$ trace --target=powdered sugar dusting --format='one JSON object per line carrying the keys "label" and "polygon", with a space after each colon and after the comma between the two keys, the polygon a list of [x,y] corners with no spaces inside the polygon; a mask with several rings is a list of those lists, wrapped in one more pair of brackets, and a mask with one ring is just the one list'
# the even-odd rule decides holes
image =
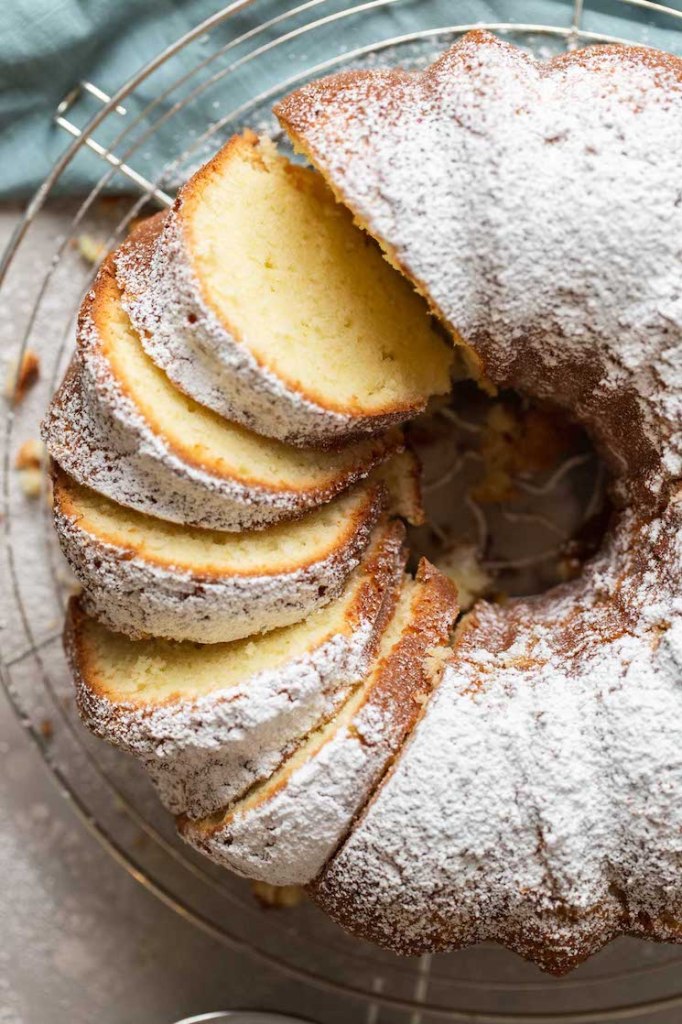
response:
{"label": "powdered sugar dusting", "polygon": [[682,512],[670,500],[682,471],[682,292],[680,288],[682,66],[674,58],[644,50],[607,48],[577,52],[542,65],[486,33],[471,33],[422,75],[388,71],[342,75],[304,88],[279,105],[280,120],[357,215],[476,355],[493,381],[563,405],[591,431],[614,471],[618,495],[626,509],[607,546],[577,583],[528,601],[476,607],[461,628],[450,665],[424,719],[362,819],[315,886],[318,901],[350,929],[401,952],[419,953],[495,938],[553,970],[567,969],[620,931],[679,939],[682,916],[681,710],[682,658]]}
{"label": "powdered sugar dusting", "polygon": [[682,208],[680,197],[682,75],[676,59],[644,50],[608,48],[583,51],[543,64],[485,33],[471,33],[422,75],[392,70],[346,74],[305,87],[277,108],[284,125],[327,176],[337,193],[420,286],[439,312],[477,352],[494,382],[560,401],[592,429],[619,473],[627,473],[638,489],[657,493],[669,477],[682,475],[682,361],[679,357],[682,317],[679,267]]}
{"label": "powdered sugar dusting", "polygon": [[294,769],[285,780],[275,780],[272,791],[235,807],[216,828],[180,828],[184,838],[238,873],[279,885],[311,882],[345,834],[418,717],[432,683],[428,671],[428,651],[447,642],[450,628],[458,611],[453,588],[436,570],[423,568],[414,589],[406,590],[401,599],[408,609],[407,620],[395,635],[390,628],[365,684],[360,705]]}
{"label": "powdered sugar dusting", "polygon": [[401,952],[416,953],[495,938],[551,969],[564,970],[622,930],[675,940],[682,908],[682,804],[682,751],[679,728],[682,712],[682,515],[677,507],[660,523],[641,524],[626,514],[606,551],[590,566],[581,582],[557,590],[550,598],[513,602],[509,610],[480,604],[465,621],[441,685],[415,735],[346,844],[318,882],[318,896],[325,907],[351,928]]}

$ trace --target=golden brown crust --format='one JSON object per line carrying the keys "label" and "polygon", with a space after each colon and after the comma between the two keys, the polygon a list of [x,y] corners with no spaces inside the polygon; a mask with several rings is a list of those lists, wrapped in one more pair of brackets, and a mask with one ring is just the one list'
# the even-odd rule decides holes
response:
{"label": "golden brown crust", "polygon": [[410,619],[398,642],[379,666],[376,683],[367,695],[362,707],[370,705],[382,715],[390,717],[402,736],[407,735],[421,714],[433,684],[425,668],[424,655],[431,649],[447,644],[450,631],[459,611],[456,588],[453,582],[422,557],[416,573],[416,596],[412,603]]}
{"label": "golden brown crust", "polygon": [[[553,944],[548,943],[546,930],[537,930],[531,925],[520,927],[501,920],[496,940],[525,959],[533,963],[549,974],[559,977],[565,976],[619,936],[632,936],[656,942],[682,943],[682,923],[672,915],[667,913],[653,919],[644,914],[637,920],[633,920],[624,905],[621,912],[612,913],[598,904],[578,912],[561,906],[547,913],[548,920],[552,918]],[[319,879],[305,889],[320,908],[331,915],[345,930],[359,938],[385,945],[385,937],[371,920],[358,928],[356,909],[351,898],[330,896]],[[473,943],[468,938],[459,942],[452,939],[452,920],[442,920],[435,911],[433,917],[433,937],[429,945],[429,953],[450,952],[470,947]],[[400,955],[419,956],[424,954],[423,945],[416,943],[401,948]]]}

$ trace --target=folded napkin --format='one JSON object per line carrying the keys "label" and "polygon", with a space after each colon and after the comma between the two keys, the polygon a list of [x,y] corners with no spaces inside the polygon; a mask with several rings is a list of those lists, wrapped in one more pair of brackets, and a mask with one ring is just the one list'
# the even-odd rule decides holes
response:
{"label": "folded napkin", "polygon": [[[255,0],[230,4],[233,13],[164,63],[124,102],[129,113],[125,119],[111,115],[96,136],[105,145],[152,100],[161,98],[154,116],[167,112],[180,95],[218,69],[286,33],[295,33],[286,44],[266,51],[257,60],[247,61],[206,91],[187,113],[172,116],[142,144],[130,162],[147,177],[158,177],[163,166],[180,148],[179,140],[189,138],[241,102],[335,54],[426,27],[484,22],[515,22],[569,26],[574,4],[567,0],[401,0],[324,24],[313,32],[295,32],[313,18],[327,18],[361,3],[320,0],[297,12],[302,0]],[[57,103],[82,79],[88,79],[110,94],[182,35],[221,9],[213,0],[5,0],[0,43],[0,199],[31,196],[70,141],[52,120]],[[621,0],[586,1],[583,27],[682,52],[682,24],[669,15],[629,6]],[[62,194],[86,193],[103,173],[102,162],[81,151],[60,179],[56,191]],[[179,76],[189,73],[220,47],[229,46],[224,56],[193,76],[188,84],[165,98],[163,94]],[[97,110],[96,101],[82,99],[72,115],[80,125]],[[256,31],[272,17],[280,22],[244,42],[237,41],[242,34]],[[212,141],[215,146],[239,124],[227,122]],[[118,174],[110,184],[117,192],[132,187]],[[668,6],[682,11],[682,4],[668,0]]]}

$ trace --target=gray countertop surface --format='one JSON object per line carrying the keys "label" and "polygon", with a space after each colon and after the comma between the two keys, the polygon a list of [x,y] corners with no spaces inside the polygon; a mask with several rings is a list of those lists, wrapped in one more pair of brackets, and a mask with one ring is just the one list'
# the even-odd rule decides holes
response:
{"label": "gray countertop surface", "polygon": [[[0,946],[0,1024],[168,1024],[186,1016],[219,1009],[269,1009],[299,1015],[324,1024],[426,1024],[427,1018],[378,1010],[301,984],[215,941],[156,899],[119,866],[83,826],[58,788],[4,694],[0,692],[0,907],[2,923]],[[43,229],[28,240],[21,258],[30,266],[32,250],[58,231],[69,211],[61,207],[41,213]],[[0,334],[11,343],[14,318],[28,298],[17,286],[3,297]],[[12,621],[7,600],[0,608],[0,641],[6,651],[13,644]],[[16,211],[0,210],[0,250],[4,245],[16,220]],[[682,1010],[639,1017],[648,1024],[680,1024]],[[6,600],[10,595],[0,565],[0,594]]]}

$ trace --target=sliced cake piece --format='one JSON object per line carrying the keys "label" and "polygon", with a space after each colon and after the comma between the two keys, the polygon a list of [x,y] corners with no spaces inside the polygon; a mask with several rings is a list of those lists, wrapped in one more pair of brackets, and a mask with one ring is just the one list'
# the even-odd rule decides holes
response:
{"label": "sliced cake piece", "polygon": [[376,527],[369,548],[338,599],[299,624],[276,630],[257,638],[207,646],[158,640],[133,640],[110,631],[83,613],[78,603],[71,603],[64,641],[75,676],[79,711],[92,731],[139,757],[148,769],[164,803],[175,813],[204,816],[242,795],[253,784],[271,774],[309,731],[330,717],[367,670],[394,607],[405,565],[402,524],[396,522]]}
{"label": "sliced cake piece", "polygon": [[368,480],[301,518],[259,530],[239,533],[205,530],[174,524],[130,510],[81,485],[54,464],[53,469],[54,519],[62,550],[83,588],[80,597],[81,608],[111,629],[135,638],[151,636],[204,643],[226,642],[298,622],[339,596],[350,573],[356,568],[383,508],[414,523],[421,522],[420,467],[413,453],[405,450],[374,471]]}
{"label": "sliced cake piece", "polygon": [[373,478],[383,482],[390,496],[390,509],[396,515],[401,517],[409,524],[415,526],[423,525],[426,520],[422,489],[422,464],[411,448],[406,448],[383,462],[373,473]]}
{"label": "sliced cake piece", "polygon": [[374,666],[361,686],[355,690],[335,717],[310,735],[286,762],[265,781],[255,786],[241,801],[203,820],[179,819],[179,831],[189,843],[239,874],[278,885],[308,883],[315,878],[346,833],[420,715],[444,662],[438,655],[447,641],[458,610],[454,586],[423,559],[415,581],[406,580],[392,620],[382,639]]}
{"label": "sliced cake piece", "polygon": [[421,411],[431,395],[448,392],[452,349],[434,328],[423,299],[386,263],[378,246],[354,225],[350,213],[336,201],[321,176],[280,156],[269,141],[248,133],[234,138],[182,188],[171,212],[140,229],[116,257],[117,277],[124,290],[124,304],[150,355],[186,393],[213,410],[263,434],[296,444],[322,444],[380,431]]}
{"label": "sliced cake piece", "polygon": [[59,469],[54,474],[54,519],[62,549],[83,589],[80,599],[83,610],[110,628],[135,638],[150,636],[204,643],[226,642],[296,623],[339,596],[350,573],[356,568],[386,501],[386,488],[378,481],[366,482],[297,520],[243,533],[218,532],[177,525],[132,511],[77,483]]}
{"label": "sliced cake piece", "polygon": [[48,413],[42,430],[51,456],[75,479],[121,504],[168,520],[222,530],[261,528],[327,502],[355,481],[364,478],[373,466],[403,445],[399,431],[332,451],[298,449],[258,435],[203,408],[174,387],[146,354],[122,307],[110,259],[105,262],[80,312],[78,353]]}

